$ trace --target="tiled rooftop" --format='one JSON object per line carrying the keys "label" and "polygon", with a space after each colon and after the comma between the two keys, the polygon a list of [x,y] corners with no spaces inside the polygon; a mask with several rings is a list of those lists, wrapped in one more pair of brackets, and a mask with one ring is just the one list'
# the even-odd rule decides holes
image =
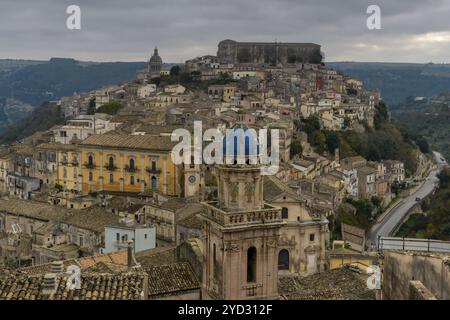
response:
{"label": "tiled rooftop", "polygon": [[148,296],[169,295],[183,291],[194,290],[200,288],[200,284],[188,262],[177,262],[175,263],[151,267],[146,270],[148,274],[149,287]]}
{"label": "tiled rooftop", "polygon": [[305,277],[283,276],[279,277],[279,284],[278,286],[280,294],[285,295],[290,300],[375,300],[375,294],[373,290],[367,289],[366,283],[364,275],[357,273],[346,268],[340,268],[331,270]]}
{"label": "tiled rooftop", "polygon": [[171,141],[170,137],[166,136],[142,135],[109,134],[108,134],[103,134],[99,135],[92,135],[87,138],[80,143],[81,146],[88,146],[105,147],[118,148],[133,149],[155,151],[170,151],[176,143],[172,142]]}
{"label": "tiled rooftop", "polygon": [[67,285],[67,275],[58,275],[56,278],[56,291],[52,294],[48,294],[44,288],[44,274],[31,276],[23,274],[10,274],[7,276],[0,277],[0,299],[3,300],[136,300],[143,299],[145,294],[145,289],[146,274],[133,272],[129,273],[109,274],[81,274],[81,289],[71,290]]}

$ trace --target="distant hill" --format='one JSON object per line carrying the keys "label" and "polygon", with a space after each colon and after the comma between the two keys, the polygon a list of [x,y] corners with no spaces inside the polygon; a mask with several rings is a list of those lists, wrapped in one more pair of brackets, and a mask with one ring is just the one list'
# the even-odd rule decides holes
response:
{"label": "distant hill", "polygon": [[442,153],[448,159],[450,159],[450,92],[430,98],[426,98],[418,100],[411,99],[407,99],[396,107],[391,113],[394,120],[409,130],[412,134],[422,136],[426,138],[432,150],[436,150]]}
{"label": "distant hill", "polygon": [[145,62],[110,62],[106,63],[86,62],[80,62],[73,59],[59,58],[53,58],[47,61],[0,59],[0,132],[5,130],[7,126],[26,117],[36,107],[47,101],[56,100],[64,96],[69,96],[76,92],[90,91],[108,84],[115,84],[134,79],[138,71],[145,68]]}
{"label": "distant hill", "polygon": [[35,108],[34,110],[21,120],[8,126],[0,136],[0,144],[8,144],[27,137],[38,131],[44,131],[49,129],[55,125],[64,123],[64,119],[61,114],[59,105],[58,107],[55,103],[45,102],[40,106]]}
{"label": "distant hill", "polygon": [[[64,96],[69,96],[76,92],[89,91],[108,84],[116,84],[125,81],[135,79],[137,71],[145,68],[145,62],[123,62],[91,63],[79,62],[73,59],[53,58],[46,62],[31,62],[27,65],[23,60],[21,65],[4,70],[0,75],[0,97],[13,98],[32,105],[37,106],[45,101],[58,99]],[[5,60],[0,60],[0,66],[5,64]],[[11,59],[8,64],[12,64]]]}
{"label": "distant hill", "polygon": [[403,102],[407,97],[411,96],[415,97],[420,96],[431,97],[450,90],[450,64],[434,64],[390,63],[341,62],[330,62],[325,64],[364,82],[364,86],[368,89],[380,89],[382,97],[389,106]]}

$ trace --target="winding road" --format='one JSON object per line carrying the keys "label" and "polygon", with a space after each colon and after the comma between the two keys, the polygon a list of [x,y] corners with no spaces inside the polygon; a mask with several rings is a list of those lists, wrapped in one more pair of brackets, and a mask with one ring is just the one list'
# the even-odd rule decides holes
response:
{"label": "winding road", "polygon": [[403,220],[410,210],[417,202],[417,198],[422,199],[432,193],[437,188],[439,181],[437,175],[447,163],[443,156],[438,152],[432,151],[437,164],[437,169],[431,171],[420,187],[411,195],[403,199],[392,208],[390,210],[383,219],[372,227],[369,233],[368,240],[368,245],[372,244],[376,245],[379,236],[392,236],[392,234],[397,228],[397,227]]}

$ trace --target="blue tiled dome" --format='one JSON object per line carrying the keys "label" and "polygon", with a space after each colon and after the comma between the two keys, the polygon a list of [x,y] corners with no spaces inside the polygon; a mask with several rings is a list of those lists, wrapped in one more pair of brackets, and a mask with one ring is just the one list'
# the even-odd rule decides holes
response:
{"label": "blue tiled dome", "polygon": [[[226,134],[223,140],[223,155],[226,156],[257,156],[259,153],[258,135],[254,130],[250,131],[247,127],[240,125],[236,125],[233,129],[234,131],[232,136],[234,140],[233,146],[233,150],[228,150],[227,141],[227,136]],[[245,154],[243,155],[238,153],[239,148],[238,147],[239,138],[243,133],[244,139],[244,150]]]}

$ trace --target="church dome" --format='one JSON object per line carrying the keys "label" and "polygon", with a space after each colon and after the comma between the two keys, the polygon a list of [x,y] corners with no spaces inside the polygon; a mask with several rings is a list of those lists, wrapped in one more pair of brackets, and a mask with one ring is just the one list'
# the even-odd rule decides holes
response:
{"label": "church dome", "polygon": [[163,62],[162,63],[162,58],[160,57],[158,53],[158,49],[156,47],[154,50],[154,54],[152,56],[149,61],[150,64],[162,64]]}
{"label": "church dome", "polygon": [[[243,125],[237,124],[232,130],[232,135],[228,137],[233,138],[229,145],[226,135],[223,139],[223,155],[236,157],[243,156],[247,157],[250,156],[257,156],[259,153],[259,149],[258,136],[254,130],[249,130],[249,128]],[[239,140],[244,144],[239,148]],[[242,148],[243,146],[243,150],[239,150]],[[243,139],[241,140],[241,135]]]}

